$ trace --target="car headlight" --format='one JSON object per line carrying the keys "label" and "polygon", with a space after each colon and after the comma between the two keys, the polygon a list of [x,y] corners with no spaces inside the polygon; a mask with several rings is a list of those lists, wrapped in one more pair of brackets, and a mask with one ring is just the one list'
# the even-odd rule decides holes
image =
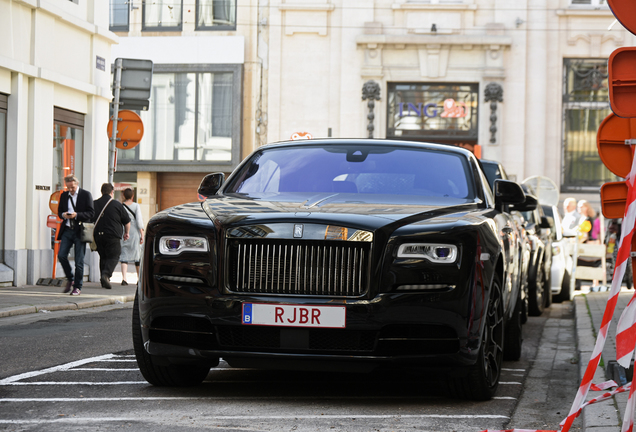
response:
{"label": "car headlight", "polygon": [[183,252],[207,252],[209,249],[207,239],[202,237],[176,236],[165,236],[160,238],[159,247],[160,253],[167,255],[178,255]]}
{"label": "car headlight", "polygon": [[451,263],[455,261],[457,257],[457,248],[455,245],[445,244],[412,243],[411,243],[407,243],[400,246],[397,254],[399,258],[424,258],[437,263]]}

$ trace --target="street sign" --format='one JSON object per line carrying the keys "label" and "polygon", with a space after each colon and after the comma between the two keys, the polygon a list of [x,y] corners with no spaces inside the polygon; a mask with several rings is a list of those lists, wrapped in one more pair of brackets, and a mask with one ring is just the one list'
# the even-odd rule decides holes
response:
{"label": "street sign", "polygon": [[607,182],[601,186],[601,200],[602,212],[606,219],[616,219],[623,218],[625,214],[625,208],[627,199],[628,187],[625,181],[619,182]]}
{"label": "street sign", "polygon": [[[123,150],[131,149],[137,146],[142,138],[143,137],[144,129],[143,123],[139,115],[133,111],[127,110],[120,110],[118,113],[119,118],[117,124],[117,138],[116,147]],[[113,118],[111,118],[107,126],[108,136],[112,137],[113,122]]]}
{"label": "street sign", "polygon": [[608,82],[610,101],[610,105],[614,113],[621,117],[636,117],[636,47],[622,47],[615,50],[610,56],[608,62],[608,71],[609,77]]}
{"label": "street sign", "polygon": [[600,158],[607,168],[617,176],[625,178],[629,173],[631,168],[633,157],[633,151],[630,140],[636,139],[636,119],[632,119],[622,118],[610,113],[603,121],[599,127],[597,134],[597,146]]}
{"label": "street sign", "polygon": [[608,0],[607,3],[617,20],[629,31],[633,34],[636,34],[636,9],[633,0]]}
{"label": "street sign", "polygon": [[[153,68],[153,63],[151,60],[131,59],[121,59],[121,67],[122,69],[120,87],[120,100],[127,100],[146,101],[150,98]],[[113,82],[113,89],[117,85],[116,81]],[[116,60],[115,65],[118,64]]]}

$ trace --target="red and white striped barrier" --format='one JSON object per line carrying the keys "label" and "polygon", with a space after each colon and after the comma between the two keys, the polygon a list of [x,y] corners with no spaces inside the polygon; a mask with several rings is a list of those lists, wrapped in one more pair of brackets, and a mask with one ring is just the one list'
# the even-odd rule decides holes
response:
{"label": "red and white striped barrier", "polygon": [[[636,189],[633,184],[636,179],[636,157],[632,164],[631,170],[627,179],[628,191],[625,214],[623,219],[621,236],[614,273],[607,303],[594,349],[570,412],[563,423],[561,431],[565,432],[569,431],[575,418],[580,414],[580,410],[585,406],[584,401],[590,388],[591,382],[598,366],[609,328],[616,306],[623,278],[630,255],[636,212]],[[633,430],[633,409],[627,409],[623,423],[623,432]],[[630,400],[634,401],[631,397],[633,390],[630,390]],[[632,342],[632,354],[634,345]]]}
{"label": "red and white striped barrier", "polygon": [[[610,381],[597,385],[592,384],[592,380],[598,367],[606,340],[610,324],[613,317],[626,268],[631,257],[631,251],[636,215],[636,158],[634,158],[629,176],[627,178],[628,191],[617,257],[617,263],[615,267],[608,299],[593,352],[587,366],[581,383],[569,414],[561,423],[561,432],[568,432],[574,421],[586,406],[609,398],[615,395],[629,390],[629,396],[623,420],[622,432],[634,432],[634,412],[636,408],[636,397],[634,397],[634,387],[631,382],[612,391],[604,394],[587,402],[584,402],[590,389],[594,391],[602,391],[608,388],[616,386],[616,382]],[[636,346],[636,291],[620,318],[616,333],[617,359],[618,363],[625,368],[629,368]],[[501,431],[494,431],[490,430],[482,432],[559,432],[551,431],[516,429]]]}

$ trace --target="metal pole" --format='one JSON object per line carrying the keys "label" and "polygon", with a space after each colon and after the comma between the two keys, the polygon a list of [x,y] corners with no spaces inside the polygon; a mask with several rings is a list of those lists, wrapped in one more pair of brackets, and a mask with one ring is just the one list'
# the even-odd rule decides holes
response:
{"label": "metal pole", "polygon": [[117,131],[118,121],[121,84],[122,63],[122,59],[118,58],[115,62],[114,96],[112,126],[112,130],[109,148],[108,183],[113,184],[115,165],[116,146],[117,138]]}

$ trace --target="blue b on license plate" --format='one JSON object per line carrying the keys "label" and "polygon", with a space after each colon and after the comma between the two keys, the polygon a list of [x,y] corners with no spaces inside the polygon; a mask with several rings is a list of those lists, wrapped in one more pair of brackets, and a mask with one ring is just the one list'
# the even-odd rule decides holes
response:
{"label": "blue b on license plate", "polygon": [[274,304],[243,303],[242,324],[255,325],[299,327],[346,328],[346,308],[343,306],[320,306],[298,305]]}

